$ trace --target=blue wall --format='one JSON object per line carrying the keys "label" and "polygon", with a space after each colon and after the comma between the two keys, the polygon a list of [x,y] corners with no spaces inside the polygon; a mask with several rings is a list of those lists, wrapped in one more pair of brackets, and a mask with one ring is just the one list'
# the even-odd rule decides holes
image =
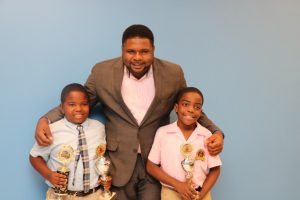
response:
{"label": "blue wall", "polygon": [[0,86],[1,96],[0,100],[1,142],[0,151],[1,167],[1,199],[28,200],[43,199],[46,188],[43,181],[31,167],[28,161],[28,153],[34,141],[34,133],[36,122],[41,115],[59,103],[59,93],[63,86],[71,82],[84,83],[92,67],[96,62],[120,55],[121,39],[123,29],[134,23],[142,23],[147,25],[155,32],[156,56],[181,64],[184,70],[188,84],[199,87],[205,94],[205,112],[226,132],[225,149],[221,155],[223,160],[222,174],[213,190],[214,199],[248,200],[257,199],[300,199],[298,187],[300,163],[300,132],[298,128],[300,108],[300,39],[300,0],[245,0],[211,1],[199,0],[181,1],[177,0],[161,1],[157,0],[149,1],[129,0],[125,1],[77,0],[0,0]]}

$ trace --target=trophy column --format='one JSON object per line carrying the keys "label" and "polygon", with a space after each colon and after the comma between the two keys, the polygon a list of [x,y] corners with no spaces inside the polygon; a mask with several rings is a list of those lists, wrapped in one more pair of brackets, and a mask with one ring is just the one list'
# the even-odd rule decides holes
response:
{"label": "trophy column", "polygon": [[62,164],[63,162],[63,166],[57,169],[57,173],[59,173],[65,175],[67,178],[67,182],[65,187],[55,187],[54,190],[55,196],[55,200],[64,200],[67,195],[67,193],[68,179],[70,170],[67,166],[70,162],[73,157],[74,151],[72,147],[68,145],[63,145],[60,149],[57,154],[57,158]]}
{"label": "trophy column", "polygon": [[193,150],[193,146],[190,144],[183,144],[185,145],[181,145],[181,152],[184,157],[184,160],[181,161],[181,165],[186,174],[185,178],[186,178],[187,181],[191,183],[192,181],[191,182],[193,175],[194,159],[190,158],[191,155]]}
{"label": "trophy column", "polygon": [[100,180],[102,185],[103,185],[104,191],[103,189],[102,194],[99,198],[99,200],[112,200],[116,199],[116,194],[115,192],[111,192],[110,189],[112,181],[112,177],[108,175],[109,168],[111,163],[110,162],[110,161],[105,158],[104,155],[106,147],[105,144],[101,144],[97,149],[96,152],[96,156],[98,157],[95,164],[95,168],[97,172],[100,176]]}

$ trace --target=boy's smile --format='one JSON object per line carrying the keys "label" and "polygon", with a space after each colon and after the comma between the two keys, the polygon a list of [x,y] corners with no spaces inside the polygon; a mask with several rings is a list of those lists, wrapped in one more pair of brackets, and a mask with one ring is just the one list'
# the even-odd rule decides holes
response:
{"label": "boy's smile", "polygon": [[195,126],[197,121],[200,117],[201,116],[202,104],[202,98],[198,93],[194,92],[188,92],[183,95],[179,101],[179,103],[175,105],[175,111],[177,112],[178,118],[178,126],[181,128],[188,128],[191,126]]}
{"label": "boy's smile", "polygon": [[87,118],[89,113],[89,105],[88,100],[86,96],[83,92],[77,91],[71,91],[67,96],[65,100],[61,106],[62,110],[65,115],[66,119],[72,123],[76,124],[80,124],[84,122]]}

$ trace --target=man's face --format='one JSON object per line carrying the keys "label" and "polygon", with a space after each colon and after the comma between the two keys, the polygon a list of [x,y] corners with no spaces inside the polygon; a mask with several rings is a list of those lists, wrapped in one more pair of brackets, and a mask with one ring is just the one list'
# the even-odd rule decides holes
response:
{"label": "man's face", "polygon": [[154,55],[154,47],[151,43],[149,39],[145,38],[135,37],[134,38],[130,38],[126,40],[123,44],[122,49],[122,58],[124,63],[131,74],[138,79],[140,79],[149,69],[149,68],[153,61]]}

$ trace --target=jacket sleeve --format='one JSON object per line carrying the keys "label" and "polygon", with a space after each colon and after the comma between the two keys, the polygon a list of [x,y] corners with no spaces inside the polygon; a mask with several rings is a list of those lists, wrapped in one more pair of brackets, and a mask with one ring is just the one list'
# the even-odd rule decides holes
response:
{"label": "jacket sleeve", "polygon": [[210,131],[212,132],[210,133],[215,133],[219,131],[220,132],[224,135],[223,131],[208,118],[204,112],[202,112],[201,116],[198,121],[199,123]]}
{"label": "jacket sleeve", "polygon": [[45,117],[49,119],[51,123],[55,122],[63,118],[64,114],[62,112],[60,108],[60,106],[58,106],[54,108],[47,112],[43,117]]}

